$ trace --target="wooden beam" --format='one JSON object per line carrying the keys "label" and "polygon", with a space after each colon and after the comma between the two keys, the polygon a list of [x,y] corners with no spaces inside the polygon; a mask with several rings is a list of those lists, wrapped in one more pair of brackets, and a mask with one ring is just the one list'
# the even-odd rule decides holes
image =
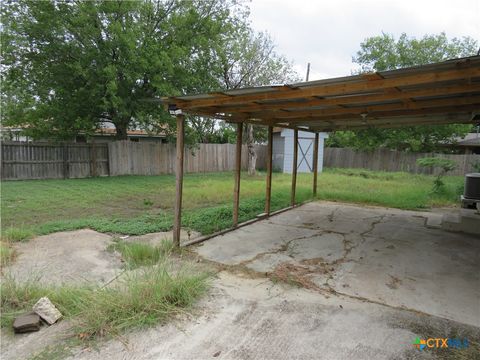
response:
{"label": "wooden beam", "polygon": [[313,152],[313,195],[316,196],[317,194],[317,187],[318,167],[318,161],[319,141],[319,132],[315,133],[314,147]]}
{"label": "wooden beam", "polygon": [[292,174],[291,195],[291,207],[295,206],[296,185],[298,161],[298,130],[296,129],[294,130],[293,149],[293,153]]}
{"label": "wooden beam", "polygon": [[312,130],[319,131],[353,130],[373,128],[392,128],[407,127],[425,125],[432,125],[461,124],[459,123],[468,124],[474,124],[470,117],[464,116],[448,118],[448,117],[442,117],[436,118],[435,122],[433,122],[431,117],[427,117],[423,119],[402,118],[401,120],[389,118],[390,119],[379,119],[366,124],[359,123],[339,125],[335,123],[331,125],[311,124]]}
{"label": "wooden beam", "polygon": [[267,158],[267,164],[266,185],[266,189],[265,212],[268,217],[270,215],[271,195],[272,172],[272,168],[273,166],[272,162],[273,142],[273,127],[269,125],[268,129]]}
{"label": "wooden beam", "polygon": [[299,126],[306,126],[317,127],[322,126],[326,127],[335,125],[336,126],[342,126],[365,125],[369,126],[381,123],[394,123],[398,124],[405,123],[410,123],[420,121],[424,122],[429,120],[433,123],[440,121],[452,121],[450,122],[469,120],[472,116],[472,112],[464,111],[466,112],[450,113],[439,113],[441,114],[427,113],[414,115],[410,114],[400,114],[397,116],[393,115],[388,117],[381,117],[369,116],[364,119],[359,117],[355,117],[340,119],[313,119],[310,121],[303,123],[295,123]]}
{"label": "wooden beam", "polygon": [[177,115],[176,119],[177,125],[176,152],[176,193],[175,202],[174,219],[173,238],[173,242],[175,247],[180,247],[181,218],[182,202],[183,180],[184,151],[184,115]]}
{"label": "wooden beam", "polygon": [[363,107],[343,108],[330,108],[317,110],[301,111],[292,111],[288,112],[282,111],[276,111],[257,113],[252,113],[251,117],[258,117],[267,120],[271,119],[289,121],[288,119],[296,119],[294,121],[300,121],[304,118],[319,116],[331,116],[347,114],[353,114],[372,113],[382,111],[413,110],[449,106],[458,106],[476,104],[480,104],[480,95],[473,96],[467,96],[451,98],[430,100],[421,100],[410,103],[398,102],[399,103],[372,105]]}
{"label": "wooden beam", "polygon": [[320,99],[311,96],[308,101],[297,102],[267,103],[263,104],[253,103],[247,103],[240,105],[231,105],[219,107],[207,107],[202,110],[214,113],[246,113],[270,110],[287,110],[291,109],[318,106],[353,105],[363,104],[371,102],[388,101],[396,99],[403,100],[417,97],[442,96],[444,95],[461,94],[480,91],[480,84],[460,84],[462,85],[444,86],[440,86],[432,88],[411,90],[395,90],[395,92],[381,90],[377,93],[361,94],[352,94],[335,97],[331,97]]}
{"label": "wooden beam", "polygon": [[186,110],[190,108],[197,107],[215,106],[218,105],[270,100],[289,99],[295,99],[316,96],[326,96],[348,94],[356,92],[369,91],[398,87],[428,84],[435,84],[444,81],[466,79],[480,76],[480,66],[474,66],[461,69],[442,71],[433,70],[426,72],[422,72],[406,75],[401,75],[385,79],[369,80],[364,79],[360,81],[348,82],[339,82],[331,84],[325,84],[303,88],[291,88],[285,87],[285,91],[280,91],[277,89],[260,93],[233,96],[232,98],[219,97],[186,101],[179,99],[171,98],[168,102],[181,104],[182,109]]}
{"label": "wooden beam", "polygon": [[[408,116],[427,115],[464,113],[474,111],[478,111],[480,108],[480,103],[476,104],[459,106],[448,106],[435,108],[419,109],[404,109],[385,111],[379,111],[368,114],[365,120],[368,124],[368,120],[375,119],[386,118],[400,116]],[[359,114],[340,114],[342,115],[318,116],[307,118],[283,119],[277,119],[274,121],[269,121],[265,123],[268,125],[276,126],[276,122],[285,123],[285,122],[289,123],[289,126],[306,126],[317,121],[325,121],[333,123],[337,123],[340,120],[345,120],[350,121],[359,120],[364,121]]]}
{"label": "wooden beam", "polygon": [[244,123],[238,123],[237,126],[236,153],[235,174],[234,197],[233,214],[233,228],[238,226],[239,202],[240,189],[241,173],[241,164],[242,146],[243,124]]}

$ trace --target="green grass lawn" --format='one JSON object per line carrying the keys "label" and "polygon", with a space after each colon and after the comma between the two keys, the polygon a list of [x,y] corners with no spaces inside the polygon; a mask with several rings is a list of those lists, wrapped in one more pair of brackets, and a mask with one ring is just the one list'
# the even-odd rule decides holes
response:
{"label": "green grass lawn", "polygon": [[[140,234],[171,229],[175,184],[174,175],[158,176],[130,176],[60,180],[39,180],[3,182],[1,192],[2,237],[13,240],[27,239],[33,235],[87,227],[104,232],[131,234]],[[401,173],[375,172],[355,169],[328,169],[318,176],[318,199],[380,205],[405,209],[425,209],[435,206],[454,206],[458,201],[458,196],[463,192],[463,177],[445,177],[446,186],[442,194],[430,194],[434,177]],[[205,174],[186,174],[184,181],[184,210],[183,225],[206,234],[231,226],[233,187],[233,173],[209,173]],[[265,193],[265,174],[261,173],[254,178],[242,173],[240,216],[242,222],[263,212]],[[290,199],[291,175],[274,172],[272,184],[272,210],[288,207]],[[299,174],[297,185],[297,202],[312,198],[312,174]]]}

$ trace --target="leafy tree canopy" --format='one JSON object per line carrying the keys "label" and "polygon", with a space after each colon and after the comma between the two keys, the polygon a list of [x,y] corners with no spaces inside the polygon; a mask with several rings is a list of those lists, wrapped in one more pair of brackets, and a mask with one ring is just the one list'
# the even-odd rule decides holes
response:
{"label": "leafy tree canopy", "polygon": [[[382,33],[382,35],[368,38],[360,44],[360,49],[353,58],[353,62],[361,66],[359,72],[382,71],[437,62],[453,58],[475,55],[479,45],[477,41],[469,37],[448,39],[445,33],[437,35],[426,35],[420,39],[412,38],[403,33],[398,40],[391,35]],[[373,128],[355,132],[347,131],[334,132],[327,141],[327,146],[344,147],[353,147],[359,149],[370,150],[380,147],[410,151],[426,152],[438,150],[441,144],[450,141],[459,136],[463,136],[470,130],[470,125],[454,125],[425,126],[407,127],[392,129],[383,129]]]}
{"label": "leafy tree canopy", "polygon": [[81,132],[89,134],[105,122],[110,122],[116,127],[118,138],[126,138],[127,128],[139,126],[152,131],[172,129],[170,116],[158,104],[147,99],[160,96],[202,92],[218,88],[221,84],[218,74],[218,50],[222,48],[239,26],[244,26],[248,12],[234,0],[203,0],[77,1],[20,1],[5,1],[2,7],[2,104],[4,125],[24,126],[34,137],[54,137],[67,139]]}
{"label": "leafy tree canopy", "polygon": [[[268,33],[256,33],[244,23],[230,33],[228,39],[222,48],[218,49],[216,55],[218,59],[215,71],[219,80],[219,88],[227,90],[237,88],[289,83],[299,81],[298,74],[293,70],[292,65],[285,57],[276,53],[274,43]],[[236,138],[234,126],[214,119],[199,118],[195,117],[191,119],[191,124],[200,142],[234,142]],[[266,128],[262,126],[254,126],[251,141],[266,141]],[[244,132],[248,132],[246,127]]]}

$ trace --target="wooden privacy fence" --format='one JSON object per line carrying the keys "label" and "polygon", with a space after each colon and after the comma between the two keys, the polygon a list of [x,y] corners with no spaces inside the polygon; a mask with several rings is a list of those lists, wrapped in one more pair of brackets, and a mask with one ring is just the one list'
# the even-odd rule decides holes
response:
{"label": "wooden privacy fence", "polygon": [[[8,180],[40,179],[55,178],[81,178],[93,176],[124,175],[148,175],[173,174],[176,155],[174,144],[165,144],[150,142],[117,141],[108,143],[66,144],[2,142],[2,154],[1,179]],[[185,172],[214,172],[234,170],[235,162],[235,144],[200,144],[198,148],[185,149]],[[262,145],[256,145],[257,159],[257,168],[261,169],[266,167],[266,147]],[[247,148],[245,144],[242,149],[242,168],[247,169]]]}
{"label": "wooden privacy fence", "polygon": [[450,159],[455,161],[457,166],[454,170],[448,173],[450,175],[463,175],[470,172],[475,172],[473,164],[480,162],[480,155],[471,154],[465,155],[440,154],[432,153],[409,153],[386,149],[378,149],[372,152],[360,151],[348,148],[324,148],[324,167],[337,168],[361,168],[380,171],[402,171],[419,174],[430,174],[434,173],[431,169],[423,168],[417,165],[417,159],[425,157],[438,157]]}
{"label": "wooden privacy fence", "polygon": [[1,179],[6,180],[41,179],[52,178],[82,178],[92,176],[104,176],[109,174],[108,163],[108,148],[107,144],[63,144],[2,142],[2,166]]}
{"label": "wooden privacy fence", "polygon": [[[175,170],[175,161],[176,157],[175,144],[149,143],[137,143],[129,141],[117,141],[109,144],[109,151],[110,173],[112,176],[117,175],[146,175],[173,174]],[[184,172],[213,172],[230,171],[234,170],[235,164],[235,144],[199,144],[197,148],[185,149],[184,164]],[[256,168],[265,168],[266,160],[266,146],[260,145],[256,145],[257,161]],[[242,151],[242,169],[247,169],[247,146],[243,144]]]}

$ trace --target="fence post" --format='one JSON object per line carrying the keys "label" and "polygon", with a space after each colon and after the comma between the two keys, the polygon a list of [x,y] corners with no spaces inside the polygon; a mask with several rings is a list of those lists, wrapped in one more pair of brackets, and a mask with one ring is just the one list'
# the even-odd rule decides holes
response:
{"label": "fence post", "polygon": [[92,177],[96,177],[97,175],[97,168],[96,151],[95,142],[94,138],[92,138],[92,142],[90,146],[90,154],[91,168],[90,172]]}
{"label": "fence post", "polygon": [[64,142],[63,149],[63,178],[66,179],[69,177],[69,152],[68,145],[65,143]]}

